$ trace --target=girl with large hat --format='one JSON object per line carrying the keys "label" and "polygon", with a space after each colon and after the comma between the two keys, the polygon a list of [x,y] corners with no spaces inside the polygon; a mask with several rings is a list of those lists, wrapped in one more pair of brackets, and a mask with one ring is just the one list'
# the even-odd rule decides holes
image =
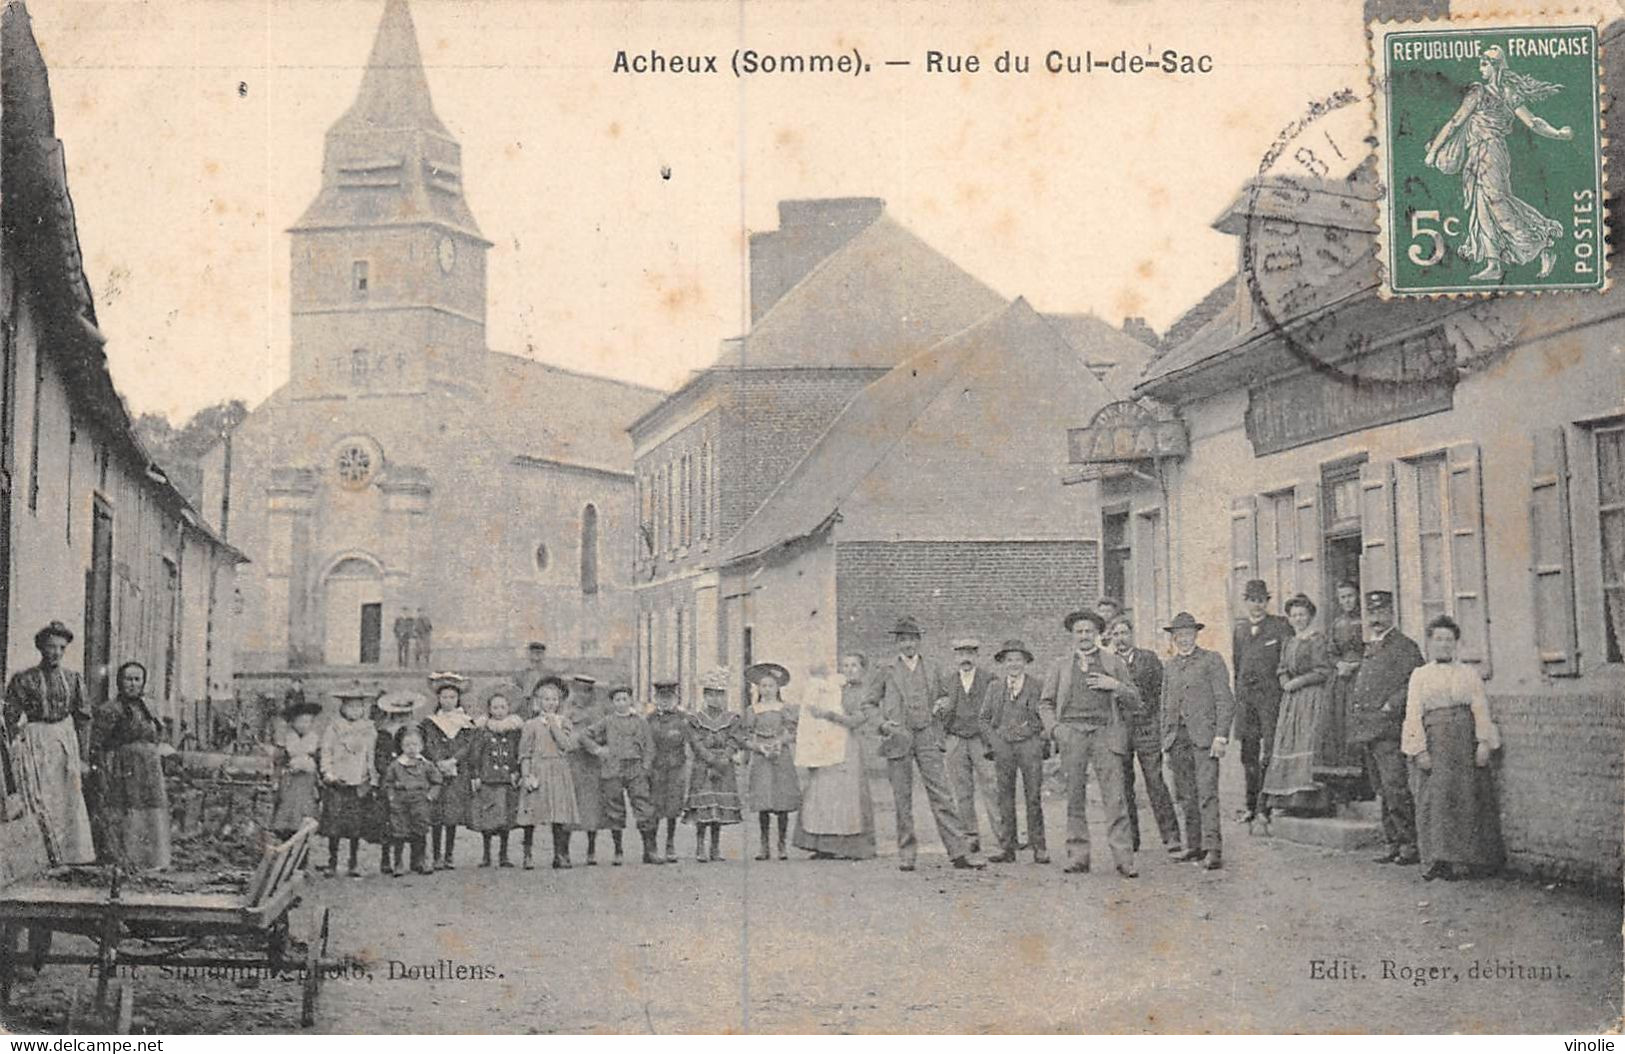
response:
{"label": "girl with large hat", "polygon": [[457,826],[469,824],[472,793],[468,761],[477,734],[476,723],[464,707],[462,696],[469,682],[456,673],[442,672],[429,677],[430,688],[435,693],[436,709],[417,725],[424,741],[424,754],[440,771],[444,779],[439,796],[429,805],[431,870],[449,870],[454,868],[454,852]]}
{"label": "girl with large hat", "polygon": [[801,808],[801,794],[794,756],[800,708],[783,700],[782,690],[791,679],[787,670],[779,664],[764,661],[746,669],[746,679],[755,696],[745,716],[744,728],[749,756],[747,771],[748,804],[757,814],[760,833],[760,849],[756,860],[771,859],[769,842],[772,823],[776,817],[778,859],[787,860],[788,815]]}
{"label": "girl with large hat", "polygon": [[277,734],[275,745],[277,792],[270,828],[281,840],[290,837],[306,819],[319,817],[319,787],[317,774],[321,735],[314,727],[315,718],[321,713],[321,704],[305,700],[301,693],[283,709],[281,717],[287,727]]}

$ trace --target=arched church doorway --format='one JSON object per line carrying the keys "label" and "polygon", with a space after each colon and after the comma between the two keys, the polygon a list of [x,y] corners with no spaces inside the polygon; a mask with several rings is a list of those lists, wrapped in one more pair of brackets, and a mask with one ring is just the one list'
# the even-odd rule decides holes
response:
{"label": "arched church doorway", "polygon": [[381,569],[371,561],[357,557],[348,557],[338,561],[328,573],[324,581],[325,662],[331,665],[374,665],[380,661],[383,589]]}

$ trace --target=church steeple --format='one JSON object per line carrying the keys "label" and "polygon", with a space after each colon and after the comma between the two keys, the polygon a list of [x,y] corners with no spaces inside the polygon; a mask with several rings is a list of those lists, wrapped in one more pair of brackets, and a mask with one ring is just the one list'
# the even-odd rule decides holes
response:
{"label": "church steeple", "polygon": [[460,146],[435,113],[413,22],[406,0],[387,0],[357,95],[349,109],[329,128],[326,136],[322,191],[293,230],[434,221],[480,239],[480,232],[463,195]]}
{"label": "church steeple", "polygon": [[325,134],[321,193],[291,229],[292,380],[299,395],[317,397],[420,393],[432,384],[465,384],[485,348],[486,254],[492,244],[481,235],[464,196],[460,146],[436,115],[407,0],[387,0],[355,101]]}

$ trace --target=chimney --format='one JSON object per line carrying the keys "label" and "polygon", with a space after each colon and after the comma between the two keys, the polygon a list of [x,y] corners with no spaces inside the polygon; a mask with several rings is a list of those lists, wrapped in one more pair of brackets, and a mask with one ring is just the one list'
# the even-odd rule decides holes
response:
{"label": "chimney", "polygon": [[1127,336],[1153,349],[1157,349],[1160,345],[1161,341],[1153,328],[1149,326],[1144,318],[1136,316],[1125,318],[1121,327],[1122,332]]}
{"label": "chimney", "polygon": [[751,324],[755,322],[795,284],[883,213],[884,201],[878,198],[843,198],[788,200],[779,203],[779,230],[751,234],[749,239]]}

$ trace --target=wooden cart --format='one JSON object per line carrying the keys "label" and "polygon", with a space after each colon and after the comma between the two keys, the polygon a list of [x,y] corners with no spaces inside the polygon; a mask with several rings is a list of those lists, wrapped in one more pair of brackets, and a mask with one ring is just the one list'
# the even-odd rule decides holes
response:
{"label": "wooden cart", "polygon": [[[8,1003],[14,970],[22,957],[16,947],[21,930],[80,934],[96,941],[96,952],[36,955],[34,968],[52,964],[88,965],[97,967],[97,1006],[109,1009],[118,1002],[118,1031],[129,1030],[134,991],[127,979],[112,1000],[109,986],[120,965],[266,970],[273,976],[296,970],[303,987],[301,1025],[313,1026],[324,970],[329,928],[329,910],[322,910],[318,935],[304,946],[303,963],[297,962],[289,932],[289,912],[301,902],[306,857],[317,823],[309,819],[289,840],[268,848],[240,894],[122,890],[117,868],[108,887],[73,886],[45,877],[14,883],[0,890],[0,1008]],[[263,943],[264,954],[211,954],[205,942],[219,936],[246,936]],[[148,942],[146,948],[120,947],[135,941]]]}

